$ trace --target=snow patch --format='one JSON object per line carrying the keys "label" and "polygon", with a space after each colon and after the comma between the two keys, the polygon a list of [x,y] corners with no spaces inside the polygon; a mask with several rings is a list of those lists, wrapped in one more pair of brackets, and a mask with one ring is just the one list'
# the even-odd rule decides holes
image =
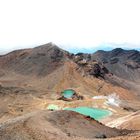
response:
{"label": "snow patch", "polygon": [[93,99],[106,99],[106,102],[104,103],[111,105],[119,107],[120,102],[121,102],[119,98],[119,94],[118,96],[116,93],[112,93],[114,94],[111,94],[107,96],[94,96]]}
{"label": "snow patch", "polygon": [[106,103],[112,105],[119,107],[120,102],[119,95],[115,94],[117,93],[112,93],[114,94],[109,95]]}

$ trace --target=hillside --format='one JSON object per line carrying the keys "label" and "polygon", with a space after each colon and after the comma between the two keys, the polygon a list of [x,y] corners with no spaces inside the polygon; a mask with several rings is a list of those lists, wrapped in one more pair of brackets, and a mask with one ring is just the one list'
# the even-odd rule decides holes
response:
{"label": "hillside", "polygon": [[[108,137],[112,137],[122,135],[119,130],[110,128],[105,126],[106,125],[119,128],[130,129],[131,123],[134,119],[137,121],[134,124],[133,130],[138,130],[139,126],[135,127],[135,125],[139,120],[136,113],[136,118],[131,119],[128,116],[140,110],[139,95],[139,79],[140,81],[139,72],[139,51],[127,51],[120,49],[116,49],[109,52],[99,51],[93,54],[85,54],[83,53],[73,54],[61,49],[56,45],[52,43],[46,44],[30,49],[17,50],[7,54],[0,56],[0,127],[0,137],[4,140],[9,138],[14,140],[20,137],[23,139],[29,139],[42,140],[46,138],[51,139],[69,139],[69,137],[73,139],[83,139],[87,139],[94,138],[100,131]],[[104,124],[101,124],[82,115],[75,113],[64,111],[65,108],[71,108],[80,107],[84,106],[92,108],[100,108],[109,110],[113,114],[100,121]],[[78,98],[68,101],[63,100],[62,93],[65,89],[73,89],[76,93],[76,95],[83,98]],[[59,106],[60,111],[55,111],[49,112],[47,108],[52,104]],[[119,122],[115,125],[113,121],[122,119],[126,118],[124,124]],[[39,121],[39,125],[35,123]],[[20,133],[16,132],[20,129]],[[70,116],[70,119],[65,118]],[[107,125],[112,122],[112,125]],[[116,58],[117,60],[111,61]],[[129,60],[131,63],[128,64]]]}
{"label": "hillside", "polygon": [[103,63],[108,69],[111,72],[115,75],[113,79],[109,80],[113,83],[118,84],[118,85],[128,89],[136,91],[138,93],[139,93],[140,85],[140,52],[135,50],[124,50],[120,48],[118,48],[111,51],[98,51],[95,53],[91,55],[92,60],[96,60]]}
{"label": "hillside", "polygon": [[[117,48],[111,51],[104,51],[100,50],[92,54],[89,54],[79,53],[74,56],[74,61],[83,68],[85,68],[86,72],[86,75],[88,72],[88,75],[94,75],[97,77],[101,77],[105,79],[114,85],[120,86],[126,89],[131,90],[136,93],[139,94],[140,86],[140,52],[135,50],[124,50],[120,48]],[[96,62],[98,64],[95,69],[94,66]],[[98,71],[100,71],[100,73],[98,76]],[[96,72],[96,76],[95,74]]]}
{"label": "hillside", "polygon": [[67,57],[69,53],[60,49],[60,48],[55,45],[51,43],[50,43],[31,49],[20,50],[14,51],[6,55],[0,57],[0,67],[5,69],[14,71],[20,74],[28,75],[32,75],[32,74],[41,76],[46,75],[50,73],[54,70],[63,65],[64,59],[67,59]]}
{"label": "hillside", "polygon": [[127,116],[117,119],[114,121],[108,123],[107,125],[113,127],[115,127],[123,129],[136,130],[140,130],[140,111],[136,111],[138,112],[131,113]]}
{"label": "hillside", "polygon": [[126,133],[127,131],[126,132],[120,131],[116,129],[109,128],[89,118],[87,118],[77,113],[69,111],[61,111],[53,112],[43,111],[39,111],[41,112],[36,112],[28,114],[23,117],[19,117],[9,121],[5,123],[0,126],[0,139],[3,140],[10,140],[8,139],[14,140],[19,138],[19,136],[21,140],[27,140],[38,139],[42,140],[51,139],[56,139],[61,140],[59,139],[84,138],[94,138],[99,135],[106,135],[107,138],[114,136],[122,135]]}

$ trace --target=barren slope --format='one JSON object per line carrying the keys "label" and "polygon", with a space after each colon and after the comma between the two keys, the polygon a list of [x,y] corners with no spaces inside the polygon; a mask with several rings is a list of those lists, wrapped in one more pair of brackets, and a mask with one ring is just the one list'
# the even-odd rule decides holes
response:
{"label": "barren slope", "polygon": [[111,51],[98,51],[90,56],[92,60],[97,60],[103,63],[113,74],[117,76],[110,80],[113,83],[126,88],[137,92],[138,94],[140,90],[140,52],[135,50],[124,50],[120,48],[118,48]]}
{"label": "barren slope", "polygon": [[59,139],[57,140],[64,139],[69,139],[78,137],[81,138],[94,138],[100,134],[101,135],[103,134],[109,137],[120,135],[127,132],[124,131],[120,132],[119,130],[115,129],[109,128],[89,118],[87,118],[77,113],[69,111],[59,111],[53,112],[43,111],[39,111],[41,112],[36,112],[28,114],[24,116],[16,118],[5,123],[0,126],[0,139],[3,140],[15,140],[19,138],[21,139],[19,140],[33,140],[31,139],[38,140],[44,140]]}
{"label": "barren slope", "polygon": [[[102,64],[93,60],[96,58],[104,58],[108,53],[100,51],[94,55],[82,54],[74,55],[62,50],[52,43],[50,43],[45,45],[30,49],[15,51],[3,56],[0,56],[0,84],[3,86],[0,86],[0,123],[5,122],[4,124],[1,124],[0,135],[2,140],[14,139],[13,140],[21,138],[21,140],[28,139],[59,139],[80,139],[89,139],[93,139],[99,132],[108,136],[107,137],[121,135],[120,131],[106,127],[99,123],[76,113],[64,111],[53,112],[41,111],[39,110],[46,110],[49,104],[56,104],[62,109],[66,107],[74,107],[83,106],[103,108],[111,110],[112,114],[105,123],[105,124],[111,121],[108,125],[114,127],[131,129],[131,125],[134,130],[139,129],[139,114],[133,112],[140,109],[139,96],[132,91],[139,91],[139,52],[125,52],[117,49],[109,53],[108,63]],[[61,92],[67,88],[71,88],[84,97],[84,100],[79,100],[68,102],[57,99],[61,96]],[[119,96],[120,103],[119,106],[114,106],[107,103],[106,99],[97,100],[92,98],[94,96],[100,96],[102,95],[107,96],[114,93]],[[139,133],[124,138],[124,139],[131,138],[139,139]],[[128,56],[130,61],[135,61],[135,63],[130,63],[131,67],[123,63],[127,61]],[[110,76],[108,70],[114,73]],[[112,57],[119,58],[112,61]],[[123,55],[125,55],[125,59],[123,61]],[[106,54],[102,56],[102,53]],[[124,74],[124,77],[120,76]],[[114,122],[118,120],[118,123]],[[19,116],[22,117],[15,118]]]}

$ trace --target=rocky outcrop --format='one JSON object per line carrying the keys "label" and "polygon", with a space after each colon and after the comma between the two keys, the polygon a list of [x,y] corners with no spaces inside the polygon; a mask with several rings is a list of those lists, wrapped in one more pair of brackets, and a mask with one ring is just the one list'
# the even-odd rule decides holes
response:
{"label": "rocky outcrop", "polygon": [[109,74],[109,70],[102,64],[104,63],[100,63],[95,60],[91,60],[91,56],[90,54],[86,54],[78,53],[80,54],[76,54],[74,58],[74,61],[77,65],[77,70],[78,70],[84,73],[83,75],[86,76],[88,75],[93,76],[97,78],[102,78],[104,79],[106,74]]}
{"label": "rocky outcrop", "polygon": [[58,100],[69,101],[82,100],[84,100],[84,97],[75,92],[71,97],[72,98],[67,98],[62,95],[62,96],[58,98]]}

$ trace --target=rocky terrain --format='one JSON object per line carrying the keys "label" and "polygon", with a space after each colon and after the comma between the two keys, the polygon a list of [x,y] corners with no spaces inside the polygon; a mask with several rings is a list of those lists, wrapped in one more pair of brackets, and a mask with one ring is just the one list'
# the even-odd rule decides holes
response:
{"label": "rocky terrain", "polygon": [[[124,50],[120,48],[118,48],[111,51],[98,51],[93,54],[89,54],[79,53],[74,56],[74,60],[80,67],[84,67],[86,70],[86,74],[93,75],[97,77],[100,77],[105,78],[110,82],[115,85],[121,86],[124,88],[135,91],[135,92],[139,93],[140,86],[140,52],[135,50]],[[107,74],[109,75],[104,75]]]}
{"label": "rocky terrain", "polygon": [[[83,53],[73,54],[61,49],[53,43],[49,43],[44,45],[36,47],[32,49],[17,50],[7,54],[0,56],[0,132],[0,139],[5,140],[24,140],[33,139],[37,140],[56,139],[88,139],[105,138],[105,137],[113,139],[140,139],[139,129],[140,130],[139,118],[140,102],[139,92],[140,86],[140,52],[134,50],[128,51],[121,49],[115,49],[109,52],[103,51],[98,51],[93,54],[85,54]],[[74,107],[78,107],[80,106],[85,106],[89,107],[107,109],[111,111],[112,115],[98,122],[88,116],[84,116],[70,111],[62,110],[65,108]],[[62,97],[61,92],[64,90],[69,88],[74,90],[78,96],[69,102],[68,100],[57,100]],[[56,111],[48,111],[47,107],[51,104],[54,104],[58,106],[60,110]],[[82,100],[81,100],[77,97],[82,97]],[[101,98],[92,98],[94,97],[103,97]]]}
{"label": "rocky terrain", "polygon": [[119,84],[118,85],[128,89],[131,90],[133,90],[139,94],[140,88],[140,56],[140,52],[136,50],[124,50],[120,48],[118,48],[108,52],[104,51],[98,51],[90,56],[94,60],[96,60],[103,63],[108,69],[109,71],[115,75],[110,81],[115,84]]}
{"label": "rocky terrain", "polygon": [[[16,139],[20,138],[22,140],[26,140],[39,139],[43,140],[50,139],[70,139],[70,137],[77,138],[93,138],[100,137],[104,136],[109,138],[109,137],[128,134],[126,133],[130,132],[125,130],[124,131],[120,131],[116,129],[109,128],[94,120],[74,112],[66,111],[59,111],[53,112],[43,111],[39,111],[41,112],[36,112],[30,113],[26,115],[23,117],[19,117],[12,120],[6,122],[0,126],[0,136],[1,140]],[[20,130],[22,131],[17,131]]]}

